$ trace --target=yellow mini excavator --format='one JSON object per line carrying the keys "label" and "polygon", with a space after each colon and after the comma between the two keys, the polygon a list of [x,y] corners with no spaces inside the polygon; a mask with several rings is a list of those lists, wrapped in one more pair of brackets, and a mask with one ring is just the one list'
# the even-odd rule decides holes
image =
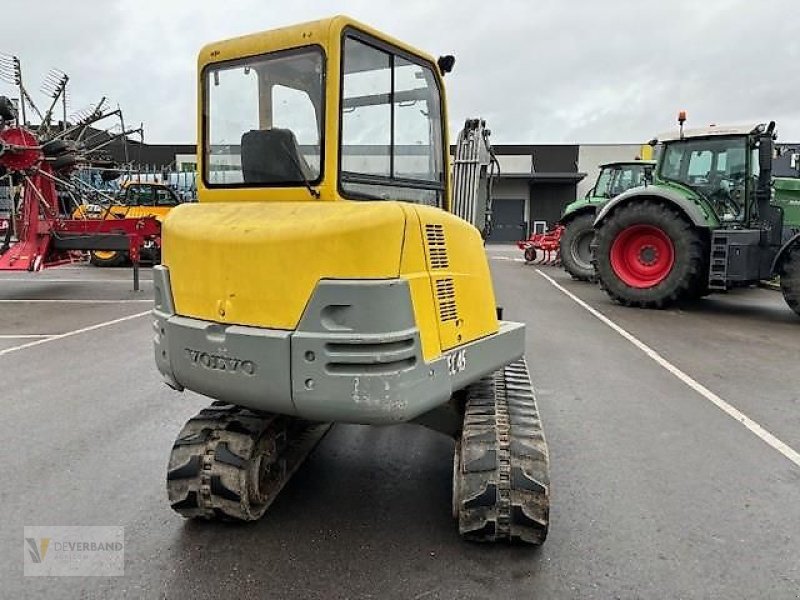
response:
{"label": "yellow mini excavator", "polygon": [[167,485],[171,508],[189,519],[258,520],[293,473],[334,422],[380,425],[414,422],[454,437],[453,513],[465,538],[481,541],[516,540],[542,544],[547,534],[549,502],[548,453],[524,357],[524,324],[500,321],[481,233],[491,218],[486,185],[488,134],[480,120],[469,121],[458,141],[451,182],[443,75],[453,68],[453,57],[435,58],[344,16],[208,44],[199,55],[199,203],[176,206],[163,223],[163,264],[155,268],[155,358],[166,383],[176,390],[191,390],[216,400],[186,423],[176,440],[168,464]]}

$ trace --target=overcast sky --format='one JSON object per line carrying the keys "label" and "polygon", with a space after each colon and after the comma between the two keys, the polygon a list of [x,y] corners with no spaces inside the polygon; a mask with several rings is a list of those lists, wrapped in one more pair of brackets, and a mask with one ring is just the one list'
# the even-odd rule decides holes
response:
{"label": "overcast sky", "polygon": [[[687,109],[691,126],[776,120],[781,141],[800,141],[800,0],[392,0],[228,0],[224,2],[193,0],[2,0],[4,23],[0,51],[21,57],[28,85],[36,100],[41,79],[52,66],[71,75],[71,106],[75,111],[105,95],[121,105],[129,123],[145,122],[146,141],[157,143],[190,143],[195,141],[195,60],[200,46],[211,41],[342,13],[361,20],[433,54],[455,54],[456,68],[447,78],[452,132],[467,117],[480,115],[489,121],[495,143],[555,143],[642,142],[673,126],[678,109]],[[0,83],[0,94],[13,92],[6,84]]]}

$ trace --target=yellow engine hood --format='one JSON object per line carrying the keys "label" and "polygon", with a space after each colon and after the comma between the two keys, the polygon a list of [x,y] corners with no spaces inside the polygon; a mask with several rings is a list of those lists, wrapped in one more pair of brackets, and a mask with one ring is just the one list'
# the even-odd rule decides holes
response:
{"label": "yellow engine hood", "polygon": [[176,311],[180,315],[218,322],[290,330],[296,327],[319,279],[385,279],[398,277],[405,226],[405,213],[399,204],[391,202],[264,202],[183,204],[169,212],[162,225],[162,260],[169,270]]}

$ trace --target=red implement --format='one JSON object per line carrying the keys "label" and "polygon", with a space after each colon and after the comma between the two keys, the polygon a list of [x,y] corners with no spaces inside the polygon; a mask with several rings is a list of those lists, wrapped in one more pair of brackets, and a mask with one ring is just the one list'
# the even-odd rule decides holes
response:
{"label": "red implement", "polygon": [[[102,219],[70,219],[60,207],[57,184],[70,185],[64,178],[79,160],[77,156],[67,157],[64,152],[55,157],[48,157],[32,132],[20,127],[7,127],[0,131],[0,167],[12,175],[21,188],[20,200],[16,215],[2,229],[12,228],[16,238],[5,250],[0,246],[0,270],[27,271],[39,271],[45,268],[71,262],[76,251],[113,250],[128,252],[134,267],[134,286],[138,289],[138,266],[141,247],[147,242],[160,243],[160,223],[153,217]],[[68,166],[55,170],[59,163]]]}
{"label": "red implement", "polygon": [[518,241],[517,246],[523,251],[526,262],[535,262],[538,264],[557,264],[560,258],[559,254],[560,240],[565,227],[559,225],[554,229],[543,233],[533,234],[526,240]]}

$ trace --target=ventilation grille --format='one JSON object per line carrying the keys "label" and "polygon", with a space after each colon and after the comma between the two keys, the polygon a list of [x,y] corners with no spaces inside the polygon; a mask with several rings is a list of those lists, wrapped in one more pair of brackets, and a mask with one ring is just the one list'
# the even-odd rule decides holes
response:
{"label": "ventilation grille", "polygon": [[458,317],[455,298],[454,281],[449,278],[436,280],[436,293],[439,310],[439,317],[442,322],[457,320]]}
{"label": "ventilation grille", "polygon": [[449,263],[443,226],[440,224],[425,224],[426,237],[430,267],[432,270],[449,268]]}

